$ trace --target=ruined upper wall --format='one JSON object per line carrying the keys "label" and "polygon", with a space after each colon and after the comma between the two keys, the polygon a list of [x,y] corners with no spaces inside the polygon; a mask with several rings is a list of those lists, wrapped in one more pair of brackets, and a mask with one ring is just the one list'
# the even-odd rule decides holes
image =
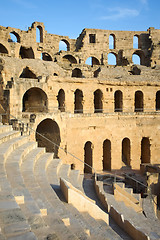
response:
{"label": "ruined upper wall", "polygon": [[[117,66],[118,65],[124,66],[132,63],[132,55],[135,54],[139,56],[141,61],[142,65],[148,66],[159,63],[159,54],[160,30],[155,30],[153,27],[146,31],[117,31],[94,29],[84,29],[81,33],[77,39],[71,39],[67,36],[57,35],[48,33],[45,29],[44,24],[40,22],[34,22],[31,27],[29,27],[27,31],[23,31],[19,29],[8,27],[4,27],[0,26],[0,55],[6,54],[9,56],[19,58],[32,58],[41,59],[41,54],[44,54],[44,60],[48,60],[55,61],[61,63],[66,63],[69,59],[69,63],[75,63],[83,65],[86,61],[88,57],[93,57],[93,64],[101,65],[108,65],[108,54],[111,53],[116,57]],[[67,48],[66,52],[62,51],[59,51],[59,44],[61,40],[66,43]],[[138,46],[134,46],[133,38],[136,36],[138,40]],[[15,42],[12,41],[10,34],[13,34],[16,38]],[[37,43],[37,30],[38,29],[39,40]],[[110,36],[112,39],[112,46],[110,46]],[[71,60],[72,56],[76,60]]]}

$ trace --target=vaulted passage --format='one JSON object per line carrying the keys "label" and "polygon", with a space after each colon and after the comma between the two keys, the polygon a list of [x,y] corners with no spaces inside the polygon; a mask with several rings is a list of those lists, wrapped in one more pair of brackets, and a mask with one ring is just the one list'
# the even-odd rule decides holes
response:
{"label": "vaulted passage", "polygon": [[0,53],[7,54],[8,54],[8,50],[6,49],[4,45],[0,44]]}
{"label": "vaulted passage", "polygon": [[143,137],[141,143],[141,163],[150,163],[150,142],[148,137]]}
{"label": "vaulted passage", "polygon": [[[61,140],[60,135],[60,131],[59,127],[57,123],[51,119],[50,120],[49,118],[44,120],[37,126],[36,133],[36,140],[38,143],[38,147],[45,147],[47,152],[54,152],[54,158],[58,158],[58,151]],[[50,141],[46,140],[49,139]],[[44,135],[45,138],[43,138]],[[40,133],[41,135],[39,135]],[[42,134],[43,136],[41,136]]]}
{"label": "vaulted passage", "polygon": [[81,90],[77,89],[74,94],[74,113],[83,113],[83,92]]}
{"label": "vaulted passage", "polygon": [[[84,173],[92,173],[92,168],[91,168],[93,163],[93,144],[89,141],[87,142],[86,143],[84,147],[84,163],[88,164],[89,166],[88,166],[84,164]],[[91,167],[89,167],[90,165]]]}
{"label": "vaulted passage", "polygon": [[24,68],[20,76],[18,77],[21,78],[28,78],[37,79],[36,75],[28,68],[30,67],[25,67],[27,68]]}
{"label": "vaulted passage", "polygon": [[31,89],[27,90],[23,97],[22,104],[23,104],[23,108],[22,111],[25,112],[41,112],[45,111],[46,112],[48,108],[48,99],[46,94],[42,89],[34,87],[35,88],[29,88]]}
{"label": "vaulted passage", "polygon": [[130,166],[130,160],[131,162],[130,157],[130,150],[131,152],[130,147],[130,140],[128,138],[124,138],[122,142],[122,161],[126,166]]}
{"label": "vaulted passage", "polygon": [[19,58],[26,59],[24,58],[30,59],[34,59],[34,55],[33,51],[31,47],[30,48],[22,47],[21,45],[19,56],[21,57]]}
{"label": "vaulted passage", "polygon": [[143,112],[143,92],[139,91],[136,91],[135,94],[135,112]]}
{"label": "vaulted passage", "polygon": [[80,69],[76,68],[72,71],[72,77],[82,78],[82,71]]}
{"label": "vaulted passage", "polygon": [[121,91],[119,90],[117,90],[114,95],[114,107],[115,107],[114,111],[117,112],[122,112],[123,110],[123,95]]}
{"label": "vaulted passage", "polygon": [[103,100],[103,94],[101,90],[97,89],[94,93],[94,112],[97,113],[102,113],[103,111],[103,103],[102,98]]}
{"label": "vaulted passage", "polygon": [[111,169],[111,144],[110,140],[106,139],[103,143],[103,170],[110,171]]}
{"label": "vaulted passage", "polygon": [[63,89],[60,89],[58,93],[57,99],[58,101],[58,108],[61,112],[65,112],[65,93]]}

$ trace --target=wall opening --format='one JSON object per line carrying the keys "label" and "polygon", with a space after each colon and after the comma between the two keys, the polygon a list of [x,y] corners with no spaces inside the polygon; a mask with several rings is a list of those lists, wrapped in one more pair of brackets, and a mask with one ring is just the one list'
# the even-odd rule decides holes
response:
{"label": "wall opening", "polygon": [[17,34],[14,30],[13,32],[10,32],[9,36],[10,35],[8,39],[8,42],[16,42],[20,43],[20,38],[19,34]]}
{"label": "wall opening", "polygon": [[64,39],[62,39],[59,43],[59,51],[70,51],[70,45],[68,41]]}
{"label": "wall opening", "polygon": [[96,43],[96,34],[89,34],[89,43]]}
{"label": "wall opening", "polygon": [[117,90],[114,95],[114,111],[117,112],[122,112],[123,110],[123,95],[121,91],[119,90]]}
{"label": "wall opening", "polygon": [[47,53],[45,52],[41,54],[41,59],[45,61],[52,61],[52,59],[50,55]]}
{"label": "wall opening", "polygon": [[115,49],[116,48],[115,39],[115,35],[114,34],[110,34],[109,39],[109,49]]}
{"label": "wall opening", "polygon": [[89,166],[88,166],[84,164],[84,173],[92,173],[92,169],[93,168],[88,167],[90,166],[92,167],[93,161],[93,144],[89,141],[87,142],[86,143],[84,147],[84,163],[88,164]]}
{"label": "wall opening", "polygon": [[136,91],[135,94],[135,112],[143,112],[143,92],[141,91]]}
{"label": "wall opening", "polygon": [[[57,123],[51,119],[46,119],[42,121],[41,121],[39,125],[37,126],[36,133],[36,140],[38,143],[38,147],[44,147],[46,148],[46,152],[54,152],[54,158],[58,158],[58,151],[60,144],[61,140],[60,135],[60,131],[59,127]],[[48,139],[45,139],[41,136],[37,133],[39,133],[45,137]],[[46,140],[49,139],[50,141]],[[56,144],[53,144],[54,143]]]}
{"label": "wall opening", "polygon": [[74,113],[83,113],[83,92],[81,90],[77,89],[74,94]]}
{"label": "wall opening", "polygon": [[156,94],[156,111],[160,110],[160,91],[157,91]]}
{"label": "wall opening", "polygon": [[130,166],[131,165],[130,152],[131,152],[130,147],[130,139],[126,138],[124,138],[122,142],[122,161],[126,166]]}
{"label": "wall opening", "polygon": [[94,112],[97,113],[102,113],[103,111],[103,94],[101,90],[97,89],[94,93]]}
{"label": "wall opening", "polygon": [[148,137],[143,137],[141,143],[141,163],[150,163],[150,142]]}
{"label": "wall opening", "polygon": [[46,112],[48,109],[48,99],[46,94],[43,90],[39,88],[33,87],[26,91],[23,97],[22,104],[23,108],[22,111],[25,112]]}
{"label": "wall opening", "polygon": [[134,49],[138,49],[139,47],[139,36],[137,35],[136,34],[133,38],[133,47]]}
{"label": "wall opening", "polygon": [[88,65],[89,65],[93,67],[95,65],[100,65],[100,63],[98,59],[94,57],[90,56],[92,57],[87,58],[86,62],[84,63]]}
{"label": "wall opening", "polygon": [[66,63],[69,64],[77,64],[77,62],[76,58],[71,55],[65,55],[65,57],[64,55],[62,59],[64,64]]}
{"label": "wall opening", "polygon": [[61,112],[65,112],[65,93],[63,89],[60,89],[58,93],[57,99],[58,101],[58,108]]}
{"label": "wall opening", "polygon": [[103,171],[111,171],[111,141],[107,139],[103,142]]}
{"label": "wall opening", "polygon": [[19,56],[21,57],[19,58],[26,59],[24,58],[30,59],[34,59],[34,55],[33,51],[31,47],[30,48],[22,47],[21,45]]}
{"label": "wall opening", "polygon": [[20,78],[28,78],[37,79],[36,75],[28,68],[30,67],[26,67],[26,69],[25,67],[19,77]]}
{"label": "wall opening", "polygon": [[0,53],[7,54],[8,54],[8,51],[4,45],[0,44]]}
{"label": "wall opening", "polygon": [[81,78],[82,78],[82,72],[79,68],[75,68],[72,72],[72,77]]}
{"label": "wall opening", "polygon": [[108,64],[111,65],[117,65],[117,55],[113,53],[109,53],[108,56]]}
{"label": "wall opening", "polygon": [[43,43],[43,28],[41,26],[37,26],[36,29],[36,42]]}

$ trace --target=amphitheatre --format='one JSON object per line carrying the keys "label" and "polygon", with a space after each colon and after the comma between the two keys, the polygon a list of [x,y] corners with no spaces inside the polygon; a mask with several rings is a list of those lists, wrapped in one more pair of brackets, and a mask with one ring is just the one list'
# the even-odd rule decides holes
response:
{"label": "amphitheatre", "polygon": [[[47,239],[64,240],[85,240],[89,239],[108,240],[132,239],[139,240],[155,240],[160,239],[159,219],[160,197],[160,184],[159,180],[160,162],[160,30],[151,27],[145,31],[117,31],[84,28],[77,39],[71,39],[67,36],[51,34],[46,31],[43,22],[34,22],[26,31],[10,27],[0,27],[0,163],[0,240],[8,239],[13,240]],[[139,64],[134,62],[135,57],[139,59]],[[66,49],[60,49],[63,43]]]}

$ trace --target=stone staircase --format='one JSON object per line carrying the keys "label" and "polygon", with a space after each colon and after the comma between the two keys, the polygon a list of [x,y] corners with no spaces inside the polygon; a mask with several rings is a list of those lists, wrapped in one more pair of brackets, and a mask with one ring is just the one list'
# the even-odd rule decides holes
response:
{"label": "stone staircase", "polygon": [[53,159],[53,153],[46,153],[44,148],[37,148],[36,142],[29,141],[28,136],[20,136],[20,132],[13,131],[11,126],[5,125],[0,125],[0,240],[6,239],[13,240],[51,239],[60,240],[66,240],[70,239],[75,240],[82,239],[80,240],[90,239],[109,240],[113,239],[115,240],[124,239],[117,234],[114,230],[103,221],[99,220],[96,220],[86,212],[81,213],[70,204],[66,203],[60,189],[59,177],[62,177],[69,181],[77,188],[83,191],[83,176],[76,170],[71,170],[70,166],[62,163],[61,159]]}

